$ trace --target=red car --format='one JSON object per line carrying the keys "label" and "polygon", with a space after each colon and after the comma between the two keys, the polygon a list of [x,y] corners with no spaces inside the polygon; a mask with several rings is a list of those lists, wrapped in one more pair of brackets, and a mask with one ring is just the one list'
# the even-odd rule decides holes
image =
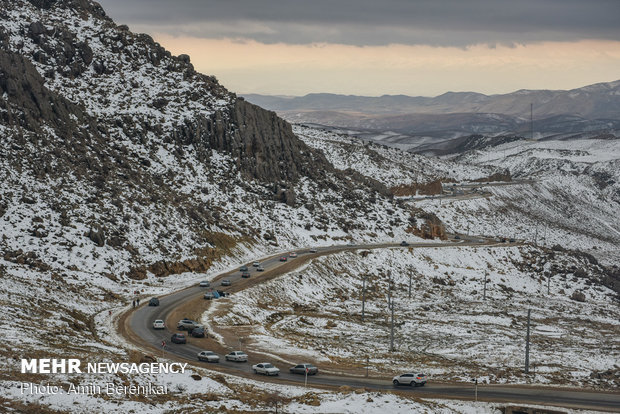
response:
{"label": "red car", "polygon": [[287,260],[287,257],[285,256],[281,256],[279,260],[279,261],[284,262],[288,261]]}
{"label": "red car", "polygon": [[248,272],[243,272],[241,276],[243,278],[250,278],[250,273]]}

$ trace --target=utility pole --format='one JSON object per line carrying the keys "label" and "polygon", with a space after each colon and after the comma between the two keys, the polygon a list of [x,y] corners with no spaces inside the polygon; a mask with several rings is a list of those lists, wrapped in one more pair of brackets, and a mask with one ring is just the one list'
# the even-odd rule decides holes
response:
{"label": "utility pole", "polygon": [[408,298],[411,299],[412,280],[412,273],[410,270],[409,275],[409,285],[408,294]]}
{"label": "utility pole", "polygon": [[547,294],[549,297],[550,293],[550,284],[551,272],[548,272],[548,277],[547,290]]}
{"label": "utility pole", "polygon": [[525,374],[529,374],[529,363],[530,341],[530,321],[531,309],[528,309],[527,323],[526,344],[525,365]]}
{"label": "utility pole", "polygon": [[364,322],[365,312],[365,299],[366,283],[367,273],[365,273],[363,277],[363,281],[362,300],[362,310],[361,321]]}
{"label": "utility pole", "polygon": [[391,278],[391,274],[388,270],[388,274],[390,277],[389,283],[388,300],[388,307],[391,311],[390,334],[390,352],[394,352],[394,299],[392,295],[393,286],[393,282]]}
{"label": "utility pole", "polygon": [[476,378],[474,379],[475,387],[475,400],[477,403],[477,397],[478,391],[477,393],[478,383],[478,379]]}
{"label": "utility pole", "polygon": [[487,272],[485,272],[484,284],[483,293],[483,300],[487,301],[486,300],[487,282]]}
{"label": "utility pole", "polygon": [[536,247],[537,245],[537,241],[538,227],[538,223],[536,223],[535,234],[535,238],[534,243]]}
{"label": "utility pole", "polygon": [[530,106],[531,111],[530,116],[530,131],[531,139],[533,142],[533,103],[531,103]]}

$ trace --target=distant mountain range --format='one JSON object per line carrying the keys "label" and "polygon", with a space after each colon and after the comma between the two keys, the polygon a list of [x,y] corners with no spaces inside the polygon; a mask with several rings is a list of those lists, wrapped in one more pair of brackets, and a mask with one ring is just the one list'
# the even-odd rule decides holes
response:
{"label": "distant mountain range", "polygon": [[276,96],[253,94],[243,95],[246,99],[265,108],[277,111],[329,111],[352,112],[370,115],[388,114],[392,115],[417,113],[428,114],[473,113],[493,113],[516,116],[529,119],[531,103],[538,118],[569,114],[588,119],[599,119],[603,118],[620,119],[620,80],[612,82],[595,84],[572,90],[521,90],[507,94],[487,95],[471,92],[448,92],[436,97],[414,97],[403,95],[385,95],[377,97],[315,93],[299,97]]}
{"label": "distant mountain range", "polygon": [[[528,137],[532,131],[535,137],[590,133],[614,133],[620,129],[620,80],[612,82],[595,84],[567,91],[535,90],[520,90],[509,94],[487,95],[471,92],[449,92],[436,97],[413,97],[402,95],[388,95],[373,97],[319,93],[298,97],[272,96],[249,94],[244,96],[248,101],[275,111],[290,122],[314,124],[348,130],[365,137],[411,148],[421,141],[443,140],[474,134],[494,135],[501,134],[516,134]],[[533,112],[533,132],[530,120],[530,108]]]}

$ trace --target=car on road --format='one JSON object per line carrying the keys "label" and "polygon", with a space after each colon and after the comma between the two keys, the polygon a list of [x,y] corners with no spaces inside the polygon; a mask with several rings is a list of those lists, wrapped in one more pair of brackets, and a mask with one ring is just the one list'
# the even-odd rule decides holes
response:
{"label": "car on road", "polygon": [[317,249],[316,248],[312,248],[308,251],[311,253],[317,253]]}
{"label": "car on road", "polygon": [[348,243],[347,246],[352,247],[354,247],[358,245],[354,242],[352,241]]}
{"label": "car on road", "polygon": [[261,272],[265,270],[262,266],[259,266],[255,269],[259,272]]}
{"label": "car on road", "polygon": [[270,363],[258,363],[260,364],[253,365],[252,368],[255,374],[261,374],[271,376],[275,376],[279,375],[280,370],[276,367]]}
{"label": "car on road", "polygon": [[260,262],[256,261],[252,263],[253,267],[258,267],[260,266]]}
{"label": "car on road", "polygon": [[241,351],[233,351],[225,355],[225,359],[229,361],[243,362],[247,362],[248,358],[248,356],[245,352]]}
{"label": "car on road", "polygon": [[222,290],[217,290],[218,295],[221,297],[225,297],[230,295],[230,293]]}
{"label": "car on road", "polygon": [[159,299],[154,297],[149,300],[149,306],[159,306],[160,302],[159,303]]}
{"label": "car on road", "polygon": [[211,300],[216,298],[215,294],[212,292],[206,292],[203,297],[207,300]]}
{"label": "car on road", "polygon": [[206,331],[204,327],[205,326],[199,326],[191,330],[191,333],[190,333],[192,337],[205,337],[206,335]]}
{"label": "car on road", "polygon": [[239,270],[242,272],[246,272],[248,271],[248,267],[244,265],[242,266],[241,266]]}
{"label": "car on road", "polygon": [[208,281],[201,281],[199,284],[200,287],[210,287],[210,282]]}
{"label": "car on road", "polygon": [[221,281],[221,286],[231,286],[231,281],[229,279],[225,279]]}
{"label": "car on road", "polygon": [[201,326],[198,322],[186,318],[181,320],[180,320],[177,325],[177,329],[182,330],[186,330],[191,332],[194,329]]}
{"label": "car on road", "polygon": [[241,275],[242,278],[250,278],[250,276],[251,276],[249,272],[243,272]]}
{"label": "car on road", "polygon": [[454,238],[456,240],[460,240],[461,239],[460,235],[455,235]]}
{"label": "car on road", "polygon": [[405,241],[402,241],[400,244],[400,246],[407,247],[405,246],[409,246],[409,243]]}
{"label": "car on road", "polygon": [[281,256],[279,259],[280,262],[285,262],[287,261],[287,257],[285,256]]}
{"label": "car on road", "polygon": [[153,329],[165,329],[165,324],[163,320],[158,319],[153,322]]}
{"label": "car on road", "polygon": [[215,352],[211,351],[202,351],[197,354],[197,357],[199,361],[212,362],[219,362],[220,358]]}
{"label": "car on road", "polygon": [[294,258],[296,258],[298,256],[296,252],[290,252],[289,257]]}
{"label": "car on road", "polygon": [[308,375],[316,375],[318,372],[318,368],[315,366],[311,364],[299,364],[289,369],[290,373],[295,374],[296,374],[306,375],[306,371]]}
{"label": "car on road", "polygon": [[411,372],[405,373],[394,377],[392,383],[393,381],[394,386],[402,385],[417,386],[423,386],[427,383],[426,375],[421,373],[417,374]]}
{"label": "car on road", "polygon": [[510,243],[514,243],[517,241],[513,238],[510,238],[509,241]]}
{"label": "car on road", "polygon": [[182,344],[186,344],[187,343],[187,339],[184,333],[176,333],[172,335],[171,340],[172,343]]}

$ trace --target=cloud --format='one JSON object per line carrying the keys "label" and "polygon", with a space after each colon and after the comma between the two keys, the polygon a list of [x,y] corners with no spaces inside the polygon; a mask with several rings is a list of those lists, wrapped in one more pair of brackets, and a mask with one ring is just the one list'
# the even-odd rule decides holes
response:
{"label": "cloud", "polygon": [[463,47],[476,44],[503,45],[549,41],[576,41],[584,39],[620,40],[620,25],[616,22],[620,12],[620,1],[614,0],[444,0],[440,2],[434,0],[211,0],[101,0],[102,7],[118,22],[129,24],[133,30],[164,33],[210,39],[241,38],[268,44],[282,43],[293,44],[332,43],[352,45],[373,45],[406,44]]}

